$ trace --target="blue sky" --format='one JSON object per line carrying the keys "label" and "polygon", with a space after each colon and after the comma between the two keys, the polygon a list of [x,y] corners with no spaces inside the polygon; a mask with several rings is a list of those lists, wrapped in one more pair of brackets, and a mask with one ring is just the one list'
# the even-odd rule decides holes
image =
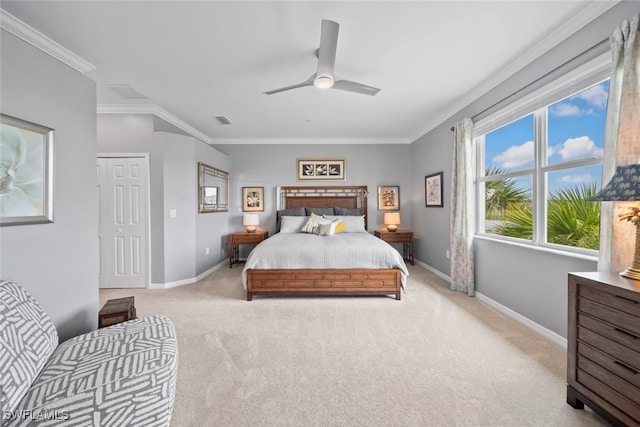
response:
{"label": "blue sky", "polygon": [[[567,161],[601,156],[603,146],[607,98],[609,87],[608,80],[550,106],[548,110],[548,137],[547,158],[549,164],[557,164]],[[485,167],[497,167],[506,171],[515,171],[534,167],[534,129],[533,115],[529,115],[487,134],[485,138]],[[548,177],[549,192],[553,192],[560,188],[588,183],[595,183],[599,189],[601,178],[601,165],[570,169],[550,173]],[[521,182],[524,188],[530,188],[530,178]]]}

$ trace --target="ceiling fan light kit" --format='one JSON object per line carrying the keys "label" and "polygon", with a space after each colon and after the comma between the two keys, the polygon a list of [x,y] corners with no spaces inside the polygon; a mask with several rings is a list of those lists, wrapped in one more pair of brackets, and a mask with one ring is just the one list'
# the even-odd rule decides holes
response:
{"label": "ceiling fan light kit", "polygon": [[303,87],[312,85],[317,88],[322,89],[327,89],[331,88],[372,96],[376,95],[380,89],[359,83],[346,80],[335,80],[334,72],[339,24],[333,21],[327,20],[322,20],[320,46],[315,52],[318,59],[318,63],[316,73],[304,82],[299,83],[265,92],[264,93],[269,95]]}
{"label": "ceiling fan light kit", "polygon": [[330,88],[334,86],[334,82],[333,78],[326,76],[319,76],[321,77],[316,77],[314,81],[314,86],[317,88],[322,89],[326,89]]}

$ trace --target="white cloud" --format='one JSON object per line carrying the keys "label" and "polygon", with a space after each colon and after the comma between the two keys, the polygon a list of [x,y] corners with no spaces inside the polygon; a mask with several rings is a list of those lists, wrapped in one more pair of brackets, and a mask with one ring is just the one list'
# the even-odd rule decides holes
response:
{"label": "white cloud", "polygon": [[604,108],[607,103],[607,98],[608,94],[603,85],[599,85],[591,88],[577,95],[577,97],[582,99],[592,106],[600,108]]}
{"label": "white cloud", "polygon": [[560,117],[579,116],[583,114],[583,111],[576,105],[568,103],[560,103],[553,107],[550,111],[552,115]]}
{"label": "white cloud", "polygon": [[571,175],[566,175],[560,178],[560,181],[564,183],[590,183],[594,181],[592,175],[588,173],[583,174]]}
{"label": "white cloud", "polygon": [[602,149],[598,148],[590,138],[586,136],[582,136],[580,137],[567,139],[563,144],[551,148],[550,152],[554,154],[558,153],[563,161],[596,157],[602,156]]}
{"label": "white cloud", "polygon": [[528,141],[518,146],[512,146],[492,159],[492,163],[496,164],[502,168],[509,169],[523,166],[528,164],[532,164],[534,159],[534,141]]}

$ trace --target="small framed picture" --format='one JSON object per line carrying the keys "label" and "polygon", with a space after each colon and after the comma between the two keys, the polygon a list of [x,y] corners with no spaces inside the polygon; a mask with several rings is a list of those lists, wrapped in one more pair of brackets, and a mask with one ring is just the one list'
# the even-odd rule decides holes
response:
{"label": "small framed picture", "polygon": [[260,212],[264,211],[264,187],[242,187],[242,210],[246,212]]}
{"label": "small framed picture", "polygon": [[383,211],[397,211],[400,209],[399,192],[399,186],[378,186],[378,210]]}
{"label": "small framed picture", "polygon": [[345,166],[345,159],[320,159],[316,160],[308,159],[297,159],[297,174],[296,176],[298,181],[343,181],[346,179]]}
{"label": "small framed picture", "polygon": [[443,186],[442,182],[443,176],[443,172],[437,173],[425,176],[425,207],[443,207]]}

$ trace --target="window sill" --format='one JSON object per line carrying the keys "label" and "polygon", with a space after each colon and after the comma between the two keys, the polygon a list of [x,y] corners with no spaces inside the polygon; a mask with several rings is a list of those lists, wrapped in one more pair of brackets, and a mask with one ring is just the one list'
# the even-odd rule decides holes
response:
{"label": "window sill", "polygon": [[476,234],[473,239],[476,239],[499,243],[509,245],[515,246],[527,249],[539,251],[553,254],[567,257],[597,262],[598,260],[598,256],[568,251],[565,251],[553,248],[518,242],[504,239],[494,238],[490,236]]}

